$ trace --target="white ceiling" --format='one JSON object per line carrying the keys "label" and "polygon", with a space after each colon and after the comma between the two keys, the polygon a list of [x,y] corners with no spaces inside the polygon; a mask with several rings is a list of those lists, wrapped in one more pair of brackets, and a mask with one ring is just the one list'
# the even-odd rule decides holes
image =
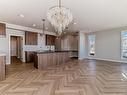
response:
{"label": "white ceiling", "polygon": [[[78,23],[77,24],[70,27],[71,30],[82,30],[97,31],[105,29],[113,28],[118,27],[127,26],[127,0],[62,0],[62,5],[71,9],[74,17],[74,22]],[[38,25],[34,28],[41,28],[42,23],[41,20],[42,18],[46,18],[46,13],[49,8],[56,5],[57,4],[57,0],[0,0],[0,21],[4,21],[10,23],[20,25],[29,27],[33,27],[32,24],[36,24]],[[26,17],[22,18],[17,15],[22,14]],[[50,27],[48,23],[47,21],[47,26]]]}

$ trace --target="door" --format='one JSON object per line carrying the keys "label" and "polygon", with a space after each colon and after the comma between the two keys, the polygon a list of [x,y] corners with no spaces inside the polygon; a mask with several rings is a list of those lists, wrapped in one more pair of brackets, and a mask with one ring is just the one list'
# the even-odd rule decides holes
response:
{"label": "door", "polygon": [[18,43],[17,41],[18,46],[18,57],[22,62],[23,60],[23,37],[19,37],[17,38],[18,40],[17,39]]}

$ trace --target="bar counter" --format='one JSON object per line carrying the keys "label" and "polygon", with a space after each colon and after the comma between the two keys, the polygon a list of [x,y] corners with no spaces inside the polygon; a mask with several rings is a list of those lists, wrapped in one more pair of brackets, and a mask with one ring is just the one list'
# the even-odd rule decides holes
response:
{"label": "bar counter", "polygon": [[39,51],[35,52],[34,66],[39,69],[44,69],[50,66],[57,65],[59,65],[65,63],[70,59],[69,54],[70,51]]}

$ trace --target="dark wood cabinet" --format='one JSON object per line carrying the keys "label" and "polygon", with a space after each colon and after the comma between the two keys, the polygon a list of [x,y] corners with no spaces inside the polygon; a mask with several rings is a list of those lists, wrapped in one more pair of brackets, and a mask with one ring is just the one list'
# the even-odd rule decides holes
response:
{"label": "dark wood cabinet", "polygon": [[30,62],[34,62],[34,52],[30,51],[28,51],[24,54],[26,54],[26,62],[29,63]]}
{"label": "dark wood cabinet", "polygon": [[69,53],[68,51],[61,51],[63,52],[59,51],[61,52],[52,52],[42,53],[44,52],[40,53],[35,53],[36,59],[35,57],[36,60],[34,64],[35,67],[39,69],[43,69],[41,70],[48,68],[46,67],[53,66],[63,64],[70,60]]}
{"label": "dark wood cabinet", "polygon": [[46,45],[55,45],[55,42],[56,36],[50,35],[46,35]]}
{"label": "dark wood cabinet", "polygon": [[56,50],[60,51],[61,49],[61,38],[57,38],[56,40],[55,38],[55,50]]}
{"label": "dark wood cabinet", "polygon": [[34,54],[34,67],[38,69],[38,58],[37,54]]}
{"label": "dark wood cabinet", "polygon": [[6,58],[5,56],[0,56],[0,81],[3,81],[5,78],[5,70]]}
{"label": "dark wood cabinet", "polygon": [[37,45],[38,43],[38,34],[33,32],[27,32],[29,31],[25,32],[25,44],[28,45]]}
{"label": "dark wood cabinet", "polygon": [[[38,34],[33,32],[30,32],[26,31],[25,34],[25,45],[37,45],[38,43]],[[26,60],[27,64],[29,62],[34,62],[34,52],[30,51],[26,51],[25,56],[26,56]]]}
{"label": "dark wood cabinet", "polygon": [[6,24],[2,23],[0,23],[0,36],[5,36],[6,34]]}

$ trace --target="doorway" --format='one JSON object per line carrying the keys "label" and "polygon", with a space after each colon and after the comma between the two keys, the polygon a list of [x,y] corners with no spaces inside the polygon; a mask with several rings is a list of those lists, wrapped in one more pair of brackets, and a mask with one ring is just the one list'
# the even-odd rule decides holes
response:
{"label": "doorway", "polygon": [[23,37],[19,36],[10,36],[10,52],[11,64],[18,64],[22,63],[23,57]]}

